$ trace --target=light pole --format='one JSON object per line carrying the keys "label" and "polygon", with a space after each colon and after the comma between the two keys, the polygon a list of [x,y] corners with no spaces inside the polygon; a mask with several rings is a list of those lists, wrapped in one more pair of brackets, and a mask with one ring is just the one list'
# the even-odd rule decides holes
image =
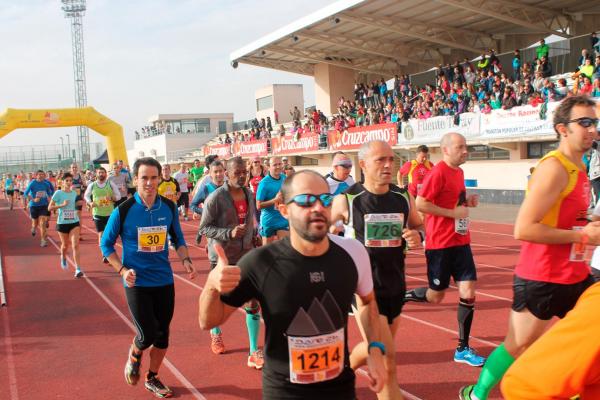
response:
{"label": "light pole", "polygon": [[70,140],[70,135],[68,134],[66,134],[67,140],[67,157],[70,158],[71,158]]}
{"label": "light pole", "polygon": [[59,138],[61,142],[61,159],[64,159],[64,140],[62,136]]}

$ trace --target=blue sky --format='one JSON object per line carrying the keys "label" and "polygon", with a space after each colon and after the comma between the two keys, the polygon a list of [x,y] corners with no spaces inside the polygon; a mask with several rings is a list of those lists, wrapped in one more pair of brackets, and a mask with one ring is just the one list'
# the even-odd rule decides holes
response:
{"label": "blue sky", "polygon": [[[235,70],[229,66],[229,53],[278,28],[334,2],[330,0],[305,0],[301,2],[286,0],[169,0],[88,0],[84,28],[88,104],[123,125],[128,145],[133,141],[133,130],[145,124],[150,116],[160,113],[210,112],[234,112],[235,121],[253,117],[255,89],[273,83],[303,83],[306,106],[314,104],[314,86],[312,78],[261,68],[244,65]],[[3,39],[0,61],[0,111],[9,108],[57,108],[74,106],[74,98],[70,24],[64,17],[59,0],[2,1],[0,9],[0,35]],[[18,130],[0,139],[0,146],[59,143],[59,137],[69,132],[74,137],[75,127],[31,130]],[[90,142],[102,141],[102,137],[91,131]]]}

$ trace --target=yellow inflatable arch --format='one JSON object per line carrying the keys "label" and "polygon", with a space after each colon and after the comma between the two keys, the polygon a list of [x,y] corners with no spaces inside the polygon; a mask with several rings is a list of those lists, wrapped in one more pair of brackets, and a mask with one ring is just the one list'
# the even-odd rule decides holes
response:
{"label": "yellow inflatable arch", "polygon": [[123,160],[124,164],[128,164],[125,144],[122,126],[103,115],[91,107],[83,108],[45,109],[14,109],[8,108],[0,116],[0,139],[15,129],[24,128],[46,128],[57,127],[86,126],[102,135],[106,138],[107,152],[111,164],[119,160]]}

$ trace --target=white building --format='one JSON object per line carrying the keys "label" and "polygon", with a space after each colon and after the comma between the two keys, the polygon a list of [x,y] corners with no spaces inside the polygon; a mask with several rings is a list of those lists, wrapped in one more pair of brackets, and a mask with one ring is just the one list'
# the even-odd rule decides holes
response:
{"label": "white building", "polygon": [[300,111],[302,117],[304,113],[303,85],[299,84],[273,84],[259,89],[255,91],[256,107],[256,118],[258,119],[270,117],[274,128],[275,128],[276,120],[273,113],[278,112],[278,122],[281,124],[292,121],[291,111],[297,106]]}

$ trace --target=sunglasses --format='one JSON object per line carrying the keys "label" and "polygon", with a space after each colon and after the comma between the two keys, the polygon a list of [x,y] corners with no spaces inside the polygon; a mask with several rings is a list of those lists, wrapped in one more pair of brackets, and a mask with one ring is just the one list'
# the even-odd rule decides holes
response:
{"label": "sunglasses", "polygon": [[319,200],[323,206],[328,208],[332,205],[333,197],[330,193],[324,193],[319,195],[307,194],[299,194],[295,196],[285,204],[295,203],[299,206],[305,208],[311,207]]}
{"label": "sunglasses", "polygon": [[599,122],[598,118],[581,117],[583,118],[579,118],[567,121],[567,123],[576,123],[582,127],[587,128],[591,127],[592,126],[597,127]]}

